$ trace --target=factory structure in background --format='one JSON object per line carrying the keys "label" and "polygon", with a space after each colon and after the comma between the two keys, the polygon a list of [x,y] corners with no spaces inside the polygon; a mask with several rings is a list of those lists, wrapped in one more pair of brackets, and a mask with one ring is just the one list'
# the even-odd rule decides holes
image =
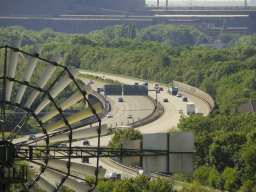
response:
{"label": "factory structure in background", "polygon": [[159,0],[155,0],[157,6],[145,6],[145,0],[21,0],[0,0],[0,26],[5,27],[9,26],[20,25],[28,29],[39,31],[50,26],[55,32],[74,33],[81,33],[85,34],[95,30],[100,30],[106,27],[123,24],[127,25],[131,22],[135,22],[137,30],[150,26],[158,24],[175,25],[186,25],[195,27],[204,33],[213,37],[217,37],[219,35],[224,19],[226,19],[229,33],[239,33],[245,35],[256,33],[256,7],[250,6],[255,0],[250,0],[250,4],[245,0],[241,6],[195,6],[191,4],[190,6],[172,6],[172,0],[165,0],[164,6],[160,4]]}

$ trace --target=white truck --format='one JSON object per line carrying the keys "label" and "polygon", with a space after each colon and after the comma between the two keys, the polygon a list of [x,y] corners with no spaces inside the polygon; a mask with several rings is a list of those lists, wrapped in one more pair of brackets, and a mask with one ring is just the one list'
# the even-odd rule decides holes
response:
{"label": "white truck", "polygon": [[187,106],[187,115],[191,114],[191,113],[195,112],[195,104],[193,103],[188,103]]}
{"label": "white truck", "polygon": [[147,176],[147,177],[150,182],[151,176],[151,172],[146,172],[142,170],[139,170],[138,175],[143,175]]}

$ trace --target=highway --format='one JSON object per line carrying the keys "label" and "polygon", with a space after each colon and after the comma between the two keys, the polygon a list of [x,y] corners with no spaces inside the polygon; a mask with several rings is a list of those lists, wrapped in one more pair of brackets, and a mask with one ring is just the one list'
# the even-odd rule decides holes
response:
{"label": "highway", "polygon": [[[154,108],[153,104],[147,97],[143,96],[132,96],[134,97],[129,96],[107,96],[106,100],[110,103],[111,109],[110,113],[112,113],[113,117],[111,118],[107,118],[107,116],[102,119],[102,124],[106,124],[109,126],[107,127],[112,127],[121,126],[121,122],[124,125],[131,123],[140,119],[144,118],[153,112]],[[93,90],[97,90],[97,88],[102,88],[105,83],[94,81],[93,84],[90,84],[93,89]],[[88,83],[89,79],[80,79],[86,84]],[[119,97],[123,97],[123,102],[118,102]],[[131,114],[132,118],[127,119],[127,114]],[[104,95],[104,91],[100,93]]]}
{"label": "highway", "polygon": [[[139,118],[143,118],[150,114],[153,110],[153,104],[147,99],[143,96],[122,96],[125,102],[118,102],[118,96],[107,96],[107,99],[111,106],[111,113],[113,114],[113,118],[109,118],[105,117],[102,120],[102,124],[108,124],[108,127],[113,126],[117,123],[120,126],[122,121],[123,123],[127,122],[127,114],[131,113],[135,121]],[[179,121],[180,115],[177,110],[182,109],[186,114],[186,102],[183,102],[181,98],[179,97],[169,95],[166,91],[167,87],[162,86],[164,90],[157,94],[157,98],[159,102],[163,105],[165,111],[163,115],[155,121],[151,123],[138,128],[143,134],[148,133],[167,132],[170,128],[177,129],[177,124]],[[122,174],[122,178],[133,177],[137,175],[137,173],[133,171],[122,168],[105,158],[101,158],[99,165],[103,166],[103,168],[107,170],[106,174],[110,171],[115,171],[118,173]],[[207,104],[199,99],[186,93],[179,92],[188,97],[188,102],[193,102],[196,106],[196,112],[200,112],[207,116],[210,110]],[[114,75],[104,74],[105,78],[107,78],[120,81],[127,84],[133,84],[136,82],[140,84],[148,81],[144,81],[117,76]],[[111,139],[111,135],[107,136],[102,136],[100,140],[100,145],[104,147],[108,145],[109,140]],[[104,83],[94,81],[91,85],[94,90],[103,86]],[[97,146],[97,137],[89,139],[91,146]],[[77,141],[72,143],[72,146],[82,146],[82,141]],[[96,165],[96,159],[90,157],[90,165]],[[156,96],[156,93],[150,90],[149,95],[155,98]],[[81,159],[72,159],[72,163],[73,162],[81,163]],[[94,75],[104,75],[100,74],[91,72],[81,72]],[[153,83],[149,83],[149,89],[153,89]],[[168,102],[163,102],[163,98],[168,98]],[[89,80],[84,78],[83,81],[87,84]],[[93,126],[99,125],[96,122]]]}
{"label": "highway", "polygon": [[[158,101],[164,106],[165,112],[160,118],[155,121],[151,123],[138,128],[143,134],[148,133],[167,132],[171,128],[177,129],[177,124],[181,115],[178,112],[179,109],[183,109],[184,112],[186,112],[186,102],[182,102],[182,100],[180,97],[172,96],[166,92],[167,87],[163,86],[164,91],[160,92],[157,96]],[[122,178],[129,177],[138,175],[133,171],[127,170],[121,167],[119,167],[115,164],[106,159],[100,159],[100,165],[107,170],[106,174],[110,171],[115,171],[122,174]],[[204,102],[197,98],[186,93],[180,92],[181,93],[188,98],[188,102],[193,102],[196,106],[196,112],[201,112],[206,116],[210,111],[209,106]],[[101,74],[90,72],[80,72],[81,73],[85,73],[93,75],[103,75],[107,78],[115,80],[120,81],[127,84],[133,84],[136,82],[141,84],[147,81],[141,81],[133,79],[130,79],[118,76],[111,75],[105,74]],[[101,139],[101,146],[107,146],[111,136],[102,136]],[[98,139],[94,138],[89,140],[92,146],[97,146],[97,140]],[[138,96],[129,96],[135,103],[138,98]],[[150,91],[148,94],[154,98],[156,97],[156,93]],[[74,146],[83,144],[81,140],[73,143]],[[90,159],[90,163],[95,165],[96,163],[95,159]],[[168,98],[168,102],[163,102],[163,98]],[[148,85],[150,90],[153,84],[153,83]],[[147,106],[142,107],[147,109]],[[77,162],[80,160],[73,160]],[[124,97],[128,99],[128,96]]]}
{"label": "highway", "polygon": [[[172,96],[168,93],[166,91],[167,87],[166,86],[162,86],[164,90],[165,91],[161,91],[161,93],[157,94],[157,99],[164,107],[165,111],[163,115],[160,118],[153,122],[147,125],[138,128],[142,133],[146,133],[167,132],[171,127],[176,128],[178,122],[181,115],[182,114],[178,114],[178,110],[181,109],[185,112],[186,112],[186,104],[187,102],[182,102],[182,100],[180,97]],[[204,114],[206,117],[210,111],[208,104],[204,102],[196,97],[183,92],[178,92],[183,94],[181,95],[186,96],[187,96],[188,100],[188,102],[191,102],[195,103],[196,108],[196,112],[200,112]],[[144,81],[126,78],[124,77],[106,74],[101,74],[93,72],[88,72],[80,71],[80,73],[85,73],[98,76],[104,75],[106,79],[107,78],[119,81],[128,84],[133,84],[136,82],[140,84],[141,84],[148,81]],[[155,92],[149,91],[149,95],[153,97],[154,98],[156,98],[156,96]],[[152,88],[153,83],[149,83],[149,89],[153,90],[153,86]],[[168,98],[168,102],[163,102],[163,98]],[[135,99],[132,100],[136,100],[135,96],[129,96]]]}

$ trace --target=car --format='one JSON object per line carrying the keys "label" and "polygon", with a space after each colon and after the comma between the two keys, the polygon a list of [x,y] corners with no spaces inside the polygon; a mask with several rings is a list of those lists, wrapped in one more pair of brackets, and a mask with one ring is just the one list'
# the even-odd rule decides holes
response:
{"label": "car", "polygon": [[117,173],[115,172],[110,172],[107,174],[107,178],[117,178]]}
{"label": "car", "polygon": [[179,93],[175,96],[179,97],[182,97],[182,94]]}
{"label": "car", "polygon": [[81,180],[76,181],[79,183],[85,183],[83,182],[85,181]]}
{"label": "car", "polygon": [[67,144],[66,143],[62,143],[58,146],[63,147],[67,147]]}
{"label": "car", "polygon": [[147,87],[148,85],[148,83],[143,83],[142,85]]}
{"label": "car", "polygon": [[160,90],[156,90],[156,93],[160,93]]}
{"label": "car", "polygon": [[168,100],[169,99],[165,98],[164,97],[163,102],[168,102]]}
{"label": "car", "polygon": [[112,118],[113,117],[112,113],[108,113],[107,116],[107,118]]}
{"label": "car", "polygon": [[93,84],[93,81],[91,80],[90,79],[88,83],[90,84]]}
{"label": "car", "polygon": [[158,89],[159,91],[163,91],[163,87],[159,87]]}
{"label": "car", "polygon": [[34,140],[36,138],[34,134],[30,134],[28,137],[28,140]]}
{"label": "car", "polygon": [[181,108],[178,112],[179,114],[183,114],[183,110]]}
{"label": "car", "polygon": [[81,163],[89,163],[89,158],[87,157],[83,157],[85,158],[81,158]]}
{"label": "car", "polygon": [[118,102],[123,102],[123,98],[121,97],[119,97],[118,100]]}
{"label": "car", "polygon": [[129,114],[128,113],[127,118],[132,118],[132,116],[133,115]]}
{"label": "car", "polygon": [[183,102],[186,102],[187,101],[187,97],[183,97]]}
{"label": "car", "polygon": [[34,166],[33,165],[29,165],[29,168],[32,170],[34,170]]}
{"label": "car", "polygon": [[158,89],[159,85],[157,84],[153,84],[153,88],[156,89]]}
{"label": "car", "polygon": [[88,140],[84,140],[83,143],[83,145],[90,145],[90,142]]}

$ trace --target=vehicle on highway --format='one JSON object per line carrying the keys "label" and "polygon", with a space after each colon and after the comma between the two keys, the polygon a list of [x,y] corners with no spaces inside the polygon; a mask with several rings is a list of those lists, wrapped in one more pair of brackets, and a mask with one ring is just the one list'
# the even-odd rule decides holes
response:
{"label": "vehicle on highway", "polygon": [[153,84],[153,88],[156,89],[160,88],[159,87],[159,84]]}
{"label": "vehicle on highway", "polygon": [[128,113],[127,118],[132,118],[132,116],[133,115],[129,114]]}
{"label": "vehicle on highway", "polygon": [[87,157],[83,157],[85,158],[81,158],[81,163],[89,163],[89,158]]}
{"label": "vehicle on highway", "polygon": [[107,116],[107,118],[112,118],[113,117],[112,113],[108,113]]}
{"label": "vehicle on highway", "polygon": [[187,101],[187,97],[183,97],[183,102],[186,102]]}
{"label": "vehicle on highway", "polygon": [[143,170],[139,170],[138,175],[143,175],[147,176],[148,180],[152,179],[151,178],[151,172],[144,172]]}
{"label": "vehicle on highway", "polygon": [[90,79],[88,83],[90,84],[93,84],[93,81],[91,80]]}
{"label": "vehicle on highway", "polygon": [[164,97],[163,102],[168,102],[168,100],[169,99],[165,98]]}
{"label": "vehicle on highway", "polygon": [[193,103],[187,103],[187,115],[188,115],[195,112],[195,104]]}
{"label": "vehicle on highway", "polygon": [[67,144],[66,143],[62,143],[58,146],[63,147],[67,147]]}
{"label": "vehicle on highway", "polygon": [[178,93],[178,88],[176,87],[171,86],[169,89],[169,94],[172,95],[177,95]]}
{"label": "vehicle on highway", "polygon": [[118,100],[118,102],[123,102],[123,98],[121,97],[119,97]]}
{"label": "vehicle on highway", "polygon": [[29,168],[32,170],[34,170],[34,166],[33,165],[29,165]]}
{"label": "vehicle on highway", "polygon": [[107,178],[117,178],[117,173],[115,172],[110,172],[107,174]]}
{"label": "vehicle on highway", "polygon": [[141,85],[148,87],[148,83],[144,83]]}
{"label": "vehicle on highway", "polygon": [[34,140],[36,138],[34,134],[30,134],[28,137],[28,140]]}
{"label": "vehicle on highway", "polygon": [[181,108],[178,112],[179,114],[183,114],[183,110]]}
{"label": "vehicle on highway", "polygon": [[84,140],[83,143],[83,145],[90,145],[90,142],[88,140]]}
{"label": "vehicle on highway", "polygon": [[159,91],[163,91],[163,87],[159,87],[158,89]]}
{"label": "vehicle on highway", "polygon": [[175,96],[179,97],[182,97],[182,94],[179,93]]}

